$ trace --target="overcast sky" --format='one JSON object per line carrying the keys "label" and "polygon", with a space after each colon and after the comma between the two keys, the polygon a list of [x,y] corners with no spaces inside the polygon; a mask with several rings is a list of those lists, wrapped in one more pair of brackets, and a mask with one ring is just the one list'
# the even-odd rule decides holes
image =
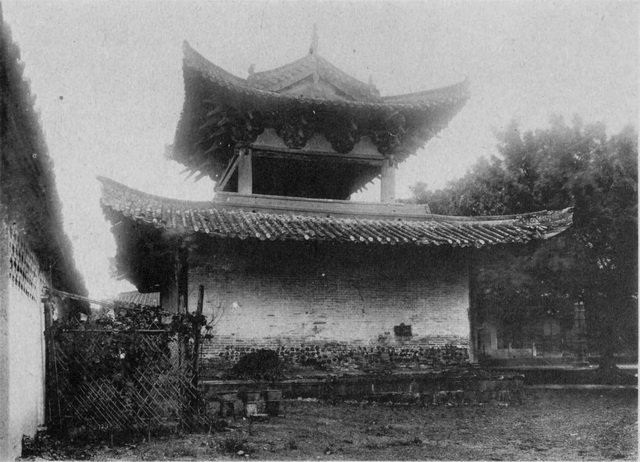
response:
{"label": "overcast sky", "polygon": [[[366,82],[371,76],[382,95],[415,92],[470,79],[472,98],[438,138],[400,167],[397,180],[399,196],[409,196],[409,186],[422,180],[435,189],[462,175],[478,156],[495,153],[492,130],[503,128],[514,118],[525,128],[545,127],[551,114],[561,114],[569,121],[577,113],[587,122],[604,121],[614,134],[627,124],[638,125],[638,6],[636,2],[609,1],[448,1],[444,2],[372,1],[250,1],[93,2],[83,1],[35,2],[3,0],[4,15],[20,48],[37,102],[51,155],[55,161],[57,184],[64,207],[65,227],[74,245],[76,261],[93,297],[106,297],[131,286],[109,280],[107,258],[115,255],[115,244],[99,206],[100,189],[95,177],[100,174],[147,192],[178,198],[206,200],[212,197],[213,184],[206,178],[195,184],[181,176],[182,166],[163,158],[164,145],[172,143],[183,100],[182,45],[184,40],[211,61],[240,77],[246,77],[251,63],[260,71],[283,65],[307,54],[314,22],[318,26],[319,54],[348,73]],[[379,188],[375,185],[356,199],[376,201]]]}

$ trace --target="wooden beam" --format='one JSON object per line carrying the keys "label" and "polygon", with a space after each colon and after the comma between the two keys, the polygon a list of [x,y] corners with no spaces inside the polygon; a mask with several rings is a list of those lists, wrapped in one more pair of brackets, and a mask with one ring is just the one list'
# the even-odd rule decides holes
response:
{"label": "wooden beam", "polygon": [[236,151],[233,156],[221,178],[221,179],[216,185],[214,191],[223,191],[227,184],[230,179],[237,168],[238,167],[239,157],[238,151]]}
{"label": "wooden beam", "polygon": [[336,155],[329,153],[305,152],[296,152],[292,150],[291,152],[285,152],[273,150],[256,150],[254,149],[252,153],[253,157],[258,157],[270,159],[291,159],[315,162],[334,162],[354,164],[371,165],[379,167],[384,160],[371,157],[351,157],[344,155]]}
{"label": "wooden beam", "polygon": [[238,167],[238,193],[246,195],[251,195],[252,193],[253,180],[252,173],[252,151],[248,148],[243,148],[239,150]]}
{"label": "wooden beam", "polygon": [[[194,324],[194,333],[193,366],[192,386],[194,390],[197,389],[199,378],[199,370],[198,363],[200,355],[200,347],[201,327],[196,321]],[[197,304],[196,313],[199,317],[203,313],[204,291],[204,285],[199,285],[198,299]]]}
{"label": "wooden beam", "polygon": [[384,203],[391,203],[395,202],[395,179],[396,167],[393,159],[385,159],[382,165],[381,172],[381,197],[380,201]]}
{"label": "wooden beam", "polygon": [[478,290],[476,273],[475,273],[477,266],[477,253],[472,250],[469,254],[465,254],[466,259],[469,300],[468,314],[469,326],[469,346],[468,350],[469,360],[472,363],[477,363],[478,359],[477,342],[477,330],[479,322],[478,315]]}
{"label": "wooden beam", "polygon": [[188,313],[188,292],[189,294],[188,285],[188,254],[189,250],[186,248],[179,248],[177,251],[177,272],[176,272],[178,295],[178,313]]}
{"label": "wooden beam", "polygon": [[364,155],[340,154],[336,152],[303,150],[275,147],[260,145],[252,145],[253,156],[270,157],[285,159],[289,159],[293,158],[297,159],[314,160],[327,160],[359,164],[380,165],[384,159],[381,155]]}

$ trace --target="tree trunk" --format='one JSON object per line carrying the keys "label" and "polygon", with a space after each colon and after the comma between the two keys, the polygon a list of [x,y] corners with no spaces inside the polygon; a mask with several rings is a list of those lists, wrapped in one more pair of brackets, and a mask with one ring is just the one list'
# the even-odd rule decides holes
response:
{"label": "tree trunk", "polygon": [[597,384],[618,385],[637,384],[637,379],[631,375],[618,368],[615,363],[614,350],[613,345],[607,345],[602,352],[598,368],[595,372],[594,381]]}
{"label": "tree trunk", "polygon": [[603,371],[608,371],[619,370],[615,363],[614,353],[613,348],[607,347],[602,353],[601,357],[599,361],[599,369]]}

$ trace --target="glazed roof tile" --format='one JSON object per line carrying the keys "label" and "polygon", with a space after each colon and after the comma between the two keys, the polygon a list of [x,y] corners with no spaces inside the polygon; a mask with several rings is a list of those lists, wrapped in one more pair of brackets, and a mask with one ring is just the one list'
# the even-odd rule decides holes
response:
{"label": "glazed roof tile", "polygon": [[419,206],[409,206],[410,213],[404,213],[400,204],[399,211],[372,211],[376,204],[365,204],[345,201],[291,200],[292,207],[282,206],[283,199],[232,194],[224,194],[223,198],[207,202],[182,201],[147,194],[105,178],[100,178],[103,188],[101,203],[104,210],[115,212],[135,222],[184,234],[201,234],[219,238],[295,241],[345,242],[388,245],[414,245],[418,246],[447,245],[462,247],[481,247],[494,244],[525,243],[535,239],[549,238],[567,229],[572,224],[572,210],[542,211],[528,214],[504,216],[466,217],[444,216],[415,212]]}

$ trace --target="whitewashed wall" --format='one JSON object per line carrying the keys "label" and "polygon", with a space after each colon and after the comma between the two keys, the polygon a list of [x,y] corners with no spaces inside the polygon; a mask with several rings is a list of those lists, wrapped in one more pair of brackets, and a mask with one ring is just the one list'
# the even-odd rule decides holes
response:
{"label": "whitewashed wall", "polygon": [[20,455],[22,435],[32,436],[36,433],[38,426],[45,423],[45,354],[44,331],[44,311],[41,297],[44,280],[44,276],[35,257],[21,238],[15,226],[5,227],[1,242],[3,257],[0,263],[0,277],[2,281],[3,292],[0,301],[4,306],[0,310],[2,321],[0,325],[0,341],[3,351],[1,355],[0,372],[0,384],[3,388],[0,404],[5,404],[0,426],[1,447],[5,447],[5,454],[0,454],[0,459],[14,458]]}

